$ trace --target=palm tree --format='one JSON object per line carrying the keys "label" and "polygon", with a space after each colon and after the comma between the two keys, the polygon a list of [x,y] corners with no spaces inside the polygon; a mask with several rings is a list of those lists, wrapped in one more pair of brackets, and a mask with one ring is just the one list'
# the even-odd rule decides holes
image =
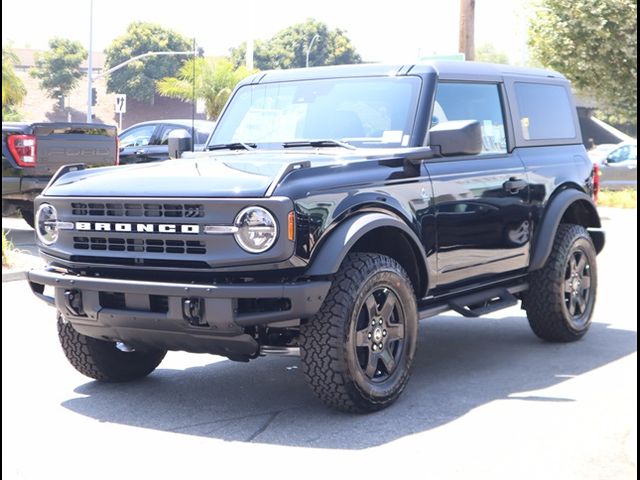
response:
{"label": "palm tree", "polygon": [[235,70],[232,63],[226,59],[197,58],[186,61],[180,69],[176,77],[166,77],[156,83],[156,90],[162,95],[187,101],[194,101],[194,70],[195,72],[195,97],[204,99],[207,118],[214,120],[218,117],[236,84],[241,80],[252,73],[243,66]]}
{"label": "palm tree", "polygon": [[7,115],[16,115],[12,108],[21,104],[26,94],[26,89],[21,79],[15,73],[13,66],[18,60],[16,55],[10,50],[3,47],[2,52],[2,117],[4,120]]}

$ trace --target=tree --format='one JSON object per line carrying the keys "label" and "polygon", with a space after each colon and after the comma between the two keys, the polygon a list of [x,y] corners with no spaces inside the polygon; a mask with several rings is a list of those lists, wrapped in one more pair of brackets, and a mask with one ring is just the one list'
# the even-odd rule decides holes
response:
{"label": "tree", "polygon": [[[272,66],[272,56],[269,50],[270,48],[269,41],[259,40],[254,40],[254,56],[253,54],[254,64],[257,68],[266,70],[268,69],[279,68],[276,66]],[[236,48],[232,48],[228,58],[236,69],[240,67],[240,66],[245,65],[246,55],[246,42],[244,42]]]}
{"label": "tree", "polygon": [[505,52],[497,50],[492,44],[488,43],[484,43],[476,49],[476,59],[477,61],[493,63],[502,64],[509,64],[509,57]]}
{"label": "tree", "polygon": [[19,116],[15,109],[22,103],[26,94],[26,90],[22,81],[16,74],[13,67],[17,62],[17,56],[9,49],[3,46],[2,51],[2,120],[17,120]]}
{"label": "tree", "polygon": [[87,53],[80,42],[57,37],[49,40],[49,50],[41,54],[36,56],[35,66],[30,72],[31,76],[40,80],[40,87],[45,90],[50,98],[57,98],[62,95],[67,96],[77,85],[79,80],[83,75],[79,68],[81,63],[87,57]]}
{"label": "tree", "polygon": [[[133,22],[128,26],[126,34],[115,39],[105,51],[106,58],[105,69],[111,68],[131,58],[148,52],[165,51],[183,52],[193,49],[185,37],[171,30],[156,24],[143,22]],[[125,67],[110,74],[107,81],[107,92],[125,93],[131,98],[141,101],[153,102],[156,81],[166,77],[174,77],[186,60],[183,56],[152,56],[132,62]]]}
{"label": "tree", "polygon": [[214,120],[218,117],[236,84],[251,73],[243,65],[236,69],[230,61],[226,59],[215,60],[208,58],[193,58],[186,61],[178,72],[176,77],[166,77],[157,82],[157,91],[162,95],[188,101],[193,101],[194,61],[195,63],[195,98],[204,98],[207,118]]}
{"label": "tree", "polygon": [[[309,18],[306,22],[295,24],[280,31],[267,41],[256,41],[254,47],[254,65],[261,70],[268,69],[283,69],[305,67],[306,63],[307,50],[314,37],[316,37],[309,52],[309,66],[335,65],[344,64],[360,63],[362,60],[344,30],[338,29],[331,30],[326,24]],[[246,51],[246,43],[231,50],[230,59],[236,67],[244,63]]]}
{"label": "tree", "polygon": [[619,121],[629,121],[636,125],[637,99],[637,5],[635,0],[542,0],[538,10],[530,25],[529,42],[534,58],[542,64],[566,75],[580,92],[593,96],[602,103],[606,112],[616,115]]}

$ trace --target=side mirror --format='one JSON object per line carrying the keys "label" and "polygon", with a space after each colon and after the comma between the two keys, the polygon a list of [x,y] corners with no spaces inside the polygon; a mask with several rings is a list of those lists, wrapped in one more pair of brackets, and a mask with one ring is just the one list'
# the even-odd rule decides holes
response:
{"label": "side mirror", "polygon": [[429,144],[433,147],[439,147],[440,154],[444,156],[465,155],[476,155],[482,152],[483,147],[482,134],[480,123],[475,120],[461,120],[457,121],[445,121],[433,127],[429,130]]}
{"label": "side mirror", "polygon": [[176,159],[180,158],[183,152],[187,151],[191,151],[192,145],[192,139],[190,134],[187,130],[181,129],[177,129],[169,133],[168,140],[168,151],[170,159]]}

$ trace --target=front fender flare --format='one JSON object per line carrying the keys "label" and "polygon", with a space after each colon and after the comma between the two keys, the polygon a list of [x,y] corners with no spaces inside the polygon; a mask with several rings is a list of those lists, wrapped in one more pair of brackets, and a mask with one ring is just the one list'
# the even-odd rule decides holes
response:
{"label": "front fender flare", "polygon": [[412,229],[403,221],[392,216],[379,213],[362,213],[349,218],[333,229],[328,236],[317,248],[317,254],[311,258],[310,266],[304,274],[311,276],[325,276],[335,274],[339,269],[345,257],[356,243],[360,239],[366,234],[378,228],[389,227],[397,229],[404,234],[414,251],[418,264],[418,270],[425,288],[429,279],[428,264],[421,241]]}

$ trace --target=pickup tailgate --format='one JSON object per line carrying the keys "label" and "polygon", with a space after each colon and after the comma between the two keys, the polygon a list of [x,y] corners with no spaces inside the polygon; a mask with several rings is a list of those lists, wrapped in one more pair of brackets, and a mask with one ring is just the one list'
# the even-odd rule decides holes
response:
{"label": "pickup tailgate", "polygon": [[88,167],[116,165],[117,145],[116,127],[103,124],[73,123],[37,123],[32,125],[33,133],[36,137],[37,151],[35,168],[29,170],[29,174],[35,176],[50,176],[62,166],[75,163],[85,163]]}

